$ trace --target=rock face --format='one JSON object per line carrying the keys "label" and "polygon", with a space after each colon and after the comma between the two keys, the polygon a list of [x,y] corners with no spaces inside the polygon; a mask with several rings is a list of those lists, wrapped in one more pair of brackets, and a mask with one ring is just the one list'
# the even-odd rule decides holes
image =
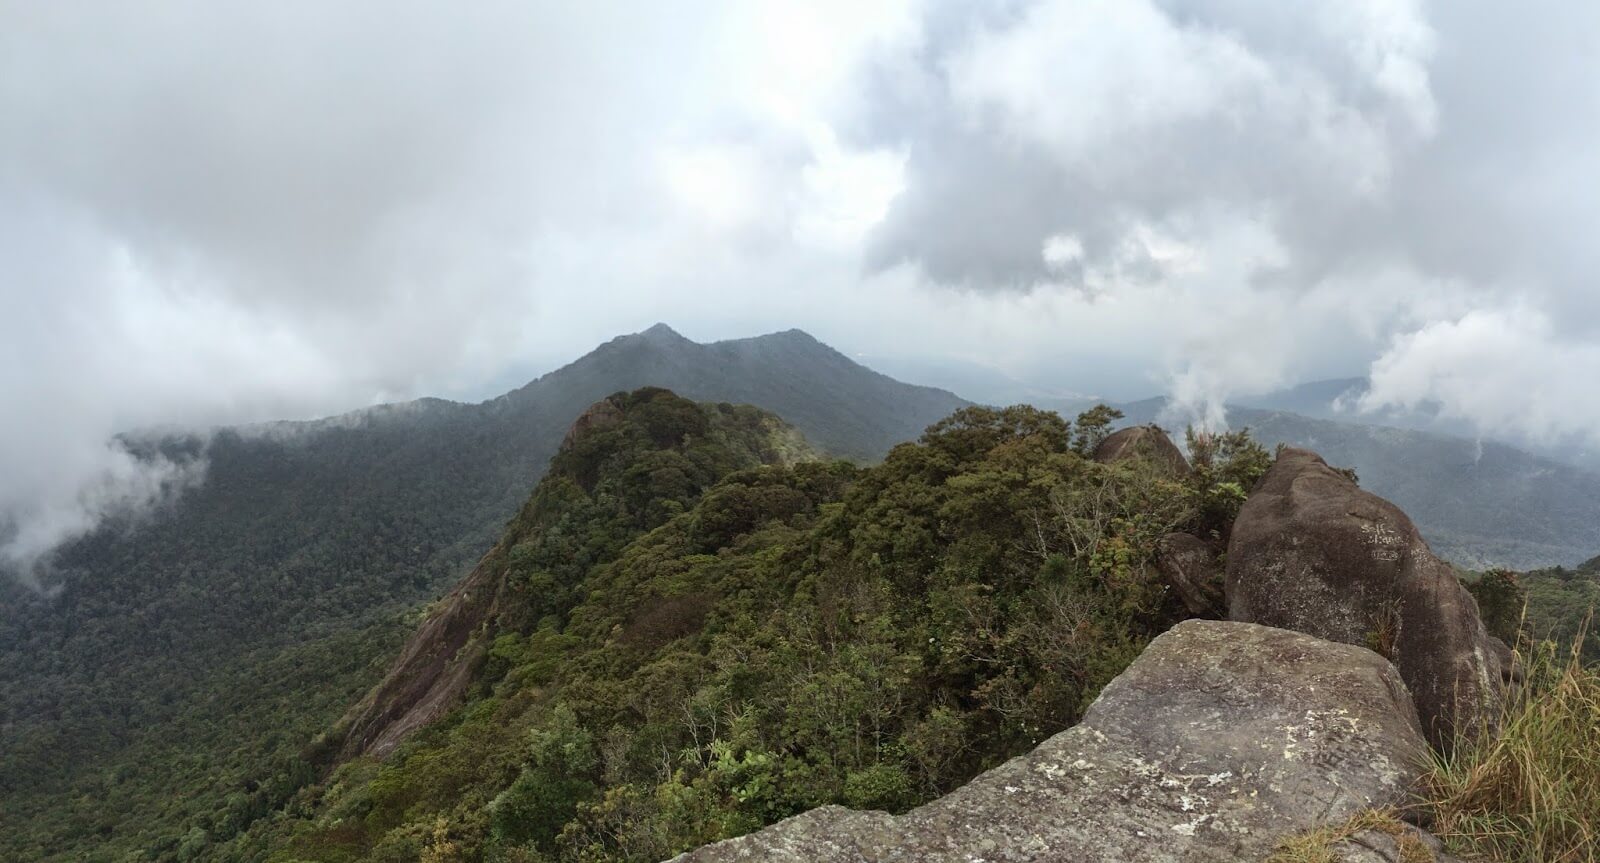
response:
{"label": "rock face", "polygon": [[[485,625],[499,616],[504,560],[507,550],[503,542],[489,551],[466,578],[434,605],[416,632],[410,637],[380,683],[346,713],[335,730],[340,739],[337,758],[340,762],[364,755],[387,757],[410,733],[435,721],[459,704],[489,646],[482,636]],[[622,422],[625,415],[612,396],[591,405],[572,423],[561,444],[564,451],[590,432]]]}
{"label": "rock face", "polygon": [[410,637],[383,680],[347,713],[338,727],[343,739],[338,755],[340,762],[363,755],[386,756],[412,732],[432,722],[456,705],[471,681],[472,671],[488,649],[481,639],[472,638],[480,626],[494,615],[499,585],[499,570],[493,564],[500,549],[494,550],[475,570],[436,605],[414,635]]}
{"label": "rock face", "polygon": [[1228,861],[1265,859],[1283,837],[1372,808],[1401,804],[1415,780],[1426,746],[1409,696],[1391,664],[1370,651],[1282,630],[1246,624],[1190,620],[1156,639],[1122,675],[1109,684],[1079,724],[940,799],[901,816],[824,806],[751,835],[708,846],[676,858],[683,863],[737,861],[880,863],[891,861],[986,861],[992,863],[1111,861]]}
{"label": "rock face", "polygon": [[593,429],[602,428],[621,422],[623,418],[623,412],[610,397],[596,402],[579,415],[569,428],[562,440],[561,449],[568,449],[580,438]]}
{"label": "rock face", "polygon": [[1176,476],[1187,476],[1191,470],[1186,458],[1163,430],[1153,425],[1124,428],[1106,437],[1095,449],[1093,457],[1097,462],[1110,463],[1135,458],[1146,458],[1165,468]]}
{"label": "rock face", "polygon": [[1513,670],[1509,649],[1484,630],[1475,601],[1460,584],[1451,568],[1433,555],[1408,517],[1391,503],[1364,491],[1309,450],[1285,449],[1249,497],[1234,524],[1227,560],[1227,591],[1230,619],[1292,629],[1330,640],[1373,647],[1394,660],[1414,698],[1426,732],[1434,745],[1447,745],[1457,727],[1469,731],[1489,719]]}
{"label": "rock face", "polygon": [[1177,595],[1190,613],[1200,617],[1216,619],[1226,617],[1227,611],[1224,593],[1225,573],[1210,545],[1194,535],[1185,533],[1171,533],[1161,539],[1156,557],[1156,567],[1165,582]]}

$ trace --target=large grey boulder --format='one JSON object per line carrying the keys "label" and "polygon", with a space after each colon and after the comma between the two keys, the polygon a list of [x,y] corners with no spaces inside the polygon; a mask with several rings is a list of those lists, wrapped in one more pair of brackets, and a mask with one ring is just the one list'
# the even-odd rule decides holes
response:
{"label": "large grey boulder", "polygon": [[1408,517],[1395,505],[1359,488],[1349,477],[1329,467],[1317,454],[1303,449],[1285,449],[1251,494],[1234,523],[1227,556],[1227,594],[1230,619],[1296,630],[1334,641],[1373,647],[1393,660],[1414,697],[1426,734],[1436,746],[1447,746],[1457,729],[1471,733],[1496,715],[1501,691],[1514,672],[1509,648],[1486,632],[1474,601],[1449,566],[1435,557]]}
{"label": "large grey boulder", "polygon": [[1128,427],[1117,431],[1106,437],[1095,449],[1093,456],[1095,461],[1108,464],[1133,459],[1146,460],[1176,477],[1188,476],[1192,470],[1187,460],[1165,431],[1154,425]]}
{"label": "large grey boulder", "polygon": [[1190,620],[1159,637],[1093,704],[1081,723],[940,799],[899,817],[825,806],[751,835],[705,847],[676,858],[683,863],[738,861],[876,863],[906,861],[1003,863],[1264,860],[1284,837],[1348,818],[1365,808],[1401,805],[1416,779],[1426,748],[1409,695],[1390,663],[1370,651],[1283,630],[1238,623]]}

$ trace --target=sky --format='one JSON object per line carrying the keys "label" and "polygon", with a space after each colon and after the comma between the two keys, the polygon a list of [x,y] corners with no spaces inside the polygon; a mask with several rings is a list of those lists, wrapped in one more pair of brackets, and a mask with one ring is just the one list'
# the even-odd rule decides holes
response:
{"label": "sky", "polygon": [[114,510],[140,507],[202,479],[194,465],[138,462],[112,437],[120,432],[317,416],[422,395],[481,400],[574,358],[605,339],[664,321],[701,342],[801,327],[845,352],[908,370],[982,369],[1044,391],[1120,399],[1167,393],[1190,417],[1225,423],[1224,401],[1322,377],[1369,375],[1374,385],[1359,409],[1429,405],[1489,436],[1600,441],[1600,290],[1600,4],[1560,2],[1034,0],[1030,2],[310,2],[0,3],[0,560],[27,562]]}

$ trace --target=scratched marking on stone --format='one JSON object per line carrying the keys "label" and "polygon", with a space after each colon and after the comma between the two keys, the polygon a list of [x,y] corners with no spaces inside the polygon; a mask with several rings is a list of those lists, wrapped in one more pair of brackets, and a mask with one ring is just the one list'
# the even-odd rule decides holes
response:
{"label": "scratched marking on stone", "polygon": [[1363,524],[1361,529],[1365,537],[1364,541],[1372,547],[1373,559],[1385,561],[1399,561],[1401,554],[1400,548],[1405,542],[1405,537],[1386,523],[1380,521]]}

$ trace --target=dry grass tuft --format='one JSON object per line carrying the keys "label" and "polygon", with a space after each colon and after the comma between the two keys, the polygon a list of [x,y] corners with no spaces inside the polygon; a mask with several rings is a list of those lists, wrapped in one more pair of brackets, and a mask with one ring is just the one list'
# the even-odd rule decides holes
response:
{"label": "dry grass tuft", "polygon": [[1436,756],[1424,792],[1424,809],[1431,817],[1434,832],[1457,854],[1509,863],[1597,863],[1600,859],[1600,667],[1584,665],[1578,656],[1582,638],[1565,656],[1549,641],[1520,652],[1528,684],[1506,704],[1499,735],[1485,735],[1458,743],[1453,754]]}
{"label": "dry grass tuft", "polygon": [[1340,863],[1344,859],[1337,852],[1338,844],[1366,831],[1373,831],[1385,834],[1393,839],[1399,851],[1399,863],[1434,863],[1434,853],[1401,821],[1396,812],[1369,810],[1358,814],[1344,822],[1327,826],[1284,840],[1266,863]]}
{"label": "dry grass tuft", "polygon": [[[1450,852],[1470,859],[1506,863],[1600,863],[1600,667],[1581,662],[1581,636],[1568,653],[1549,642],[1524,646],[1519,655],[1527,682],[1505,704],[1497,734],[1482,733],[1459,739],[1451,754],[1434,754],[1414,813],[1443,841]],[[1427,863],[1434,859],[1431,851],[1404,827],[1394,812],[1364,812],[1342,823],[1331,825],[1285,840],[1267,863],[1338,863],[1337,844],[1366,830],[1378,830],[1396,839],[1403,863]]]}

